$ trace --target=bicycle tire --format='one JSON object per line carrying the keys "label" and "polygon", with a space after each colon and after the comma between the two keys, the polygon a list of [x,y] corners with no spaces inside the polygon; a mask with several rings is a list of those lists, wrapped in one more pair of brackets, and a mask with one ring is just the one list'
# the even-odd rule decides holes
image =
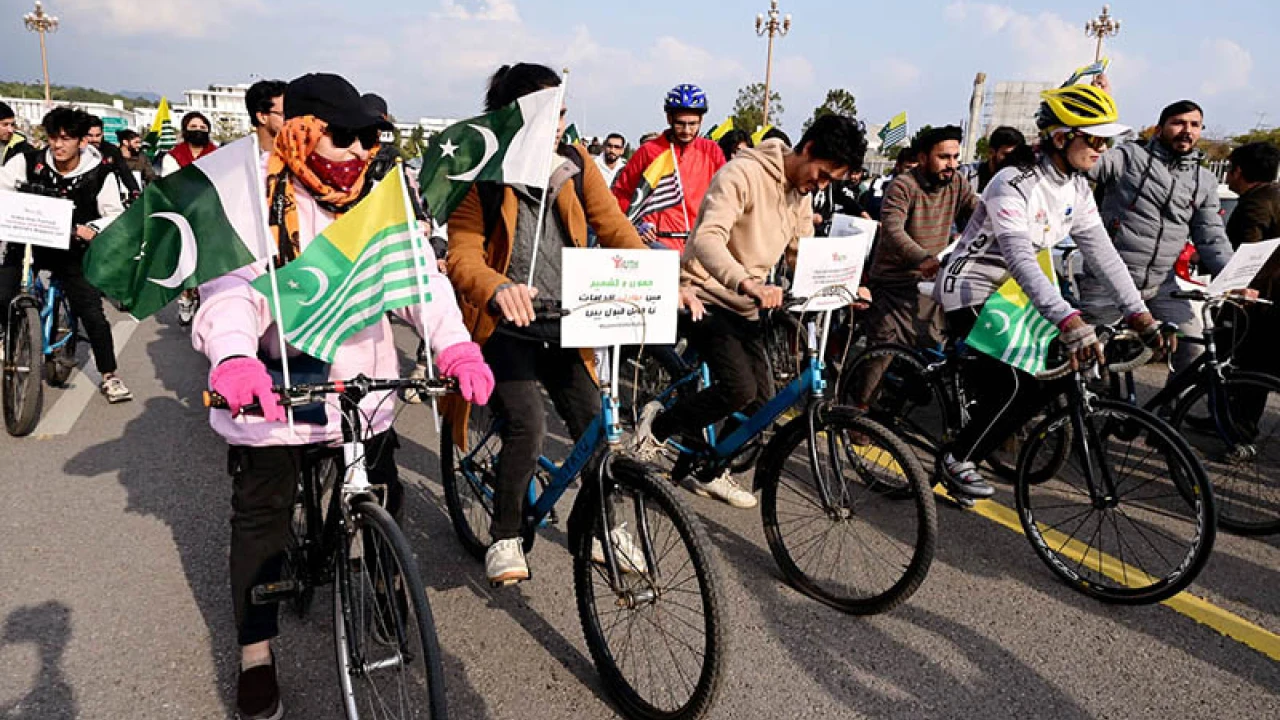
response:
{"label": "bicycle tire", "polygon": [[[350,525],[336,553],[337,580],[334,584],[334,636],[339,683],[348,720],[367,718],[402,718],[442,720],[448,716],[442,659],[433,618],[414,556],[400,528],[386,510],[373,501],[365,500],[351,506]],[[396,692],[378,692],[374,680],[388,674],[396,687]],[[391,714],[386,706],[387,697],[399,700],[399,714]],[[392,599],[377,592],[380,583],[383,588],[397,588]]]}
{"label": "bicycle tire", "polygon": [[43,336],[39,313],[35,307],[25,307],[17,306],[10,311],[3,370],[3,400],[6,429],[11,436],[19,437],[29,435],[38,424],[43,400]]}
{"label": "bicycle tire", "polygon": [[50,345],[54,346],[65,338],[65,342],[44,359],[44,380],[52,386],[59,387],[65,386],[76,366],[79,337],[77,328],[64,296],[60,296],[58,301],[53,307],[50,322],[51,329]]}
{"label": "bicycle tire", "polygon": [[[1188,586],[1207,562],[1217,533],[1213,494],[1206,472],[1184,440],[1167,424],[1140,408],[1115,400],[1092,398],[1082,412],[1083,437],[1077,430],[1070,456],[1057,477],[1039,484],[1026,482],[1022,471],[1051,435],[1073,422],[1071,406],[1051,413],[1029,437],[1015,486],[1017,509],[1023,528],[1036,553],[1054,574],[1078,591],[1105,602],[1119,604],[1145,604],[1163,601]],[[1095,503],[1084,474],[1080,451],[1087,443],[1099,471],[1103,461],[1114,479],[1112,491]],[[1128,542],[1121,537],[1122,526],[1136,532]],[[1165,494],[1133,496],[1145,488]],[[1132,480],[1119,476],[1130,468],[1136,473]],[[1083,529],[1089,541],[1076,539]],[[1166,556],[1157,543],[1168,547]]]}
{"label": "bicycle tire", "polygon": [[[572,548],[575,593],[586,644],[608,694],[625,717],[646,720],[691,720],[702,717],[712,706],[725,670],[726,641],[721,586],[711,543],[696,515],[678,499],[667,483],[654,477],[643,465],[615,455],[610,464],[615,496],[630,499],[639,536],[648,535],[652,554],[646,572],[621,575],[628,593],[654,591],[651,601],[642,601],[630,608],[612,589],[606,568],[591,561],[592,539],[602,537],[598,513],[591,512],[582,532],[573,535],[577,544]],[[657,668],[659,688],[666,691],[666,698],[654,697],[647,687],[637,687],[646,679],[655,680],[654,668],[631,675],[630,654],[645,637],[653,636],[657,630],[691,631],[701,637],[667,646],[657,657],[669,658],[673,665],[692,652],[698,655],[695,681],[681,675],[681,697],[674,696],[668,667]],[[687,617],[690,613],[701,613],[697,621],[682,619],[672,628],[663,618]],[[696,606],[681,604],[680,599],[694,596]],[[647,543],[641,536],[636,541],[641,548]],[[641,629],[631,633],[632,623],[638,623]],[[627,630],[617,631],[627,620]]]}
{"label": "bicycle tire", "polygon": [[496,462],[502,441],[494,425],[489,410],[472,406],[470,415],[468,434],[468,451],[464,452],[453,443],[453,427],[447,420],[440,430],[440,452],[441,474],[447,510],[456,535],[466,551],[478,560],[483,560],[492,541],[489,526],[493,516],[493,493],[496,488]]}
{"label": "bicycle tire", "polygon": [[903,345],[888,343],[870,347],[851,361],[842,371],[837,397],[847,406],[857,406],[856,380],[872,361],[886,361],[886,366],[880,382],[867,403],[866,413],[869,418],[878,423],[919,451],[926,454],[930,463],[938,450],[955,431],[946,393],[939,380],[928,371],[927,363],[919,353]]}
{"label": "bicycle tire", "polygon": [[[1012,481],[1017,479],[1022,453],[1026,445],[1027,436],[1046,418],[1043,413],[1031,419],[1011,437],[1007,443],[1009,449],[999,448],[988,457],[987,462],[998,475]],[[1038,459],[1040,463],[1031,467],[1027,475],[1027,481],[1034,484],[1046,482],[1057,474],[1067,459],[1070,449],[1072,436],[1069,426],[1063,428],[1063,432],[1055,436],[1057,440],[1052,447],[1052,452],[1046,457]]]}
{"label": "bicycle tire", "polygon": [[[1234,372],[1223,379],[1232,427],[1221,426],[1221,409],[1209,408],[1210,389],[1209,385],[1199,385],[1183,396],[1174,409],[1170,423],[1199,455],[1211,477],[1220,527],[1237,534],[1249,536],[1280,533],[1280,445],[1272,441],[1267,452],[1262,449],[1262,441],[1275,435],[1280,426],[1280,379],[1260,373]],[[1240,412],[1240,404],[1246,400],[1254,402],[1261,400],[1261,414],[1256,422],[1231,415]]]}
{"label": "bicycle tire", "polygon": [[[767,447],[756,472],[756,482],[761,489],[762,519],[771,553],[787,581],[799,591],[831,607],[850,614],[865,615],[887,612],[908,599],[922,584],[933,559],[937,539],[936,508],[929,478],[912,449],[887,429],[849,408],[834,407],[819,411],[820,434],[827,436],[826,453],[832,470],[827,481],[828,494],[839,494],[839,511],[824,504],[809,457],[809,416],[801,416],[781,428]],[[835,554],[837,570],[856,572],[886,569],[884,582],[871,584],[860,579],[854,582],[828,581],[800,565],[821,540],[817,560],[830,556],[826,542],[840,538]],[[890,551],[891,559],[859,557],[856,552],[871,553],[874,544]],[[884,492],[876,475],[895,475],[903,479],[889,483],[892,492]],[[857,475],[857,481],[849,482],[840,465],[844,464]],[[804,509],[813,512],[791,525],[787,516],[799,517]],[[861,533],[856,529],[866,520],[874,532]],[[861,437],[856,450],[850,442],[857,434]],[[795,534],[803,530],[812,533],[801,539]],[[904,485],[911,489],[907,495],[896,489]],[[809,480],[799,477],[807,465]],[[793,474],[794,483],[783,479]]]}

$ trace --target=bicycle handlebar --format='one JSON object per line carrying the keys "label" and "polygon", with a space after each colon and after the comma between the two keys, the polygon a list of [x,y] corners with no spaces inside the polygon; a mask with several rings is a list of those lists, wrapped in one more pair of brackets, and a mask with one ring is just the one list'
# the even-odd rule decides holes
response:
{"label": "bicycle handlebar", "polygon": [[[354,393],[359,399],[373,392],[411,389],[430,397],[438,397],[458,392],[457,380],[450,378],[418,378],[372,379],[362,375],[351,380],[312,384],[300,384],[287,387],[275,385],[272,390],[280,399],[280,405],[287,407],[299,407],[319,402],[325,395]],[[205,390],[202,394],[203,406],[213,409],[230,409],[226,399],[214,390]],[[243,405],[239,414],[261,414],[263,408],[259,402]]]}
{"label": "bicycle handlebar", "polygon": [[[1123,362],[1106,364],[1107,372],[1121,373],[1129,373],[1148,363],[1156,352],[1144,344],[1139,334],[1127,328],[1119,328],[1109,327],[1103,329],[1100,334],[1099,343],[1104,346],[1116,341],[1136,341],[1143,344],[1142,350],[1134,357]],[[1037,380],[1046,381],[1054,380],[1064,377],[1073,372],[1070,361],[1058,366],[1044,370],[1034,375]],[[1079,367],[1074,371],[1083,371],[1096,366],[1096,359],[1083,366]]]}
{"label": "bicycle handlebar", "polygon": [[1204,302],[1215,306],[1230,302],[1237,302],[1247,304],[1254,303],[1262,305],[1274,305],[1273,301],[1261,298],[1252,299],[1239,295],[1234,295],[1231,291],[1220,293],[1209,293],[1203,290],[1176,290],[1170,294],[1170,298]]}

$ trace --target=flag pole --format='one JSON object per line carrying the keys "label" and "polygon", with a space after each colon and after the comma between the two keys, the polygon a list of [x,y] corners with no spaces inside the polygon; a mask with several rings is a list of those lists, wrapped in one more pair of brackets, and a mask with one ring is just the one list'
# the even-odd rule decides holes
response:
{"label": "flag pole", "polygon": [[[257,133],[251,133],[255,160],[253,164],[258,192],[262,201],[257,205],[261,224],[264,231],[264,239],[268,244],[263,253],[267,258],[267,266],[272,292],[272,305],[279,343],[284,386],[288,387],[292,385],[287,352],[287,346],[284,335],[281,305],[275,263],[275,253],[269,245],[271,238],[265,180],[261,175],[261,153]],[[290,434],[296,438],[297,436],[292,407],[286,407],[286,415]]]}
{"label": "flag pole", "polygon": [[691,233],[692,229],[688,211],[687,197],[685,195],[682,178],[679,166],[678,155],[674,143],[669,147],[673,157],[673,165],[675,170],[676,180],[680,189],[681,205],[685,221],[686,233]]}
{"label": "flag pole", "polygon": [[[550,190],[549,181],[541,194],[535,234],[534,243],[531,253],[530,267],[527,285],[530,289],[534,287],[534,275],[543,233],[547,200]],[[567,86],[569,70],[564,68],[562,78],[562,82],[558,90],[554,108],[555,113],[559,113],[563,103]],[[547,158],[544,166],[549,174],[556,149],[554,142],[547,142]]]}
{"label": "flag pole", "polygon": [[[419,296],[420,312],[420,333],[425,345],[427,361],[427,378],[435,379],[435,372],[426,317],[428,298],[424,273],[428,272],[427,260],[417,220],[408,193],[408,183],[402,159],[396,158],[397,169],[400,179],[402,199],[407,219],[415,258],[414,263],[417,270],[415,278]],[[432,413],[436,432],[440,430],[438,407],[438,398],[431,396]]]}

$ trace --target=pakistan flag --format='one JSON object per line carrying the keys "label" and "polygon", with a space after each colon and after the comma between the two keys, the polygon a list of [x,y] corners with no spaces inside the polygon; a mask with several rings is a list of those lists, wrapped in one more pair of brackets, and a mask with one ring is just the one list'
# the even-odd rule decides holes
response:
{"label": "pakistan flag", "polygon": [[185,290],[271,255],[273,244],[268,241],[264,219],[263,189],[259,180],[257,147],[252,135],[201,157],[193,164],[148,186],[138,200],[90,243],[83,264],[87,280],[109,297],[121,302],[137,320],[153,315]]}
{"label": "pakistan flag", "polygon": [[523,96],[517,102],[490,113],[460,122],[435,135],[425,153],[419,183],[425,208],[437,223],[445,223],[474,183],[482,181],[545,187],[550,174],[549,159],[560,116],[560,88],[551,88]]}

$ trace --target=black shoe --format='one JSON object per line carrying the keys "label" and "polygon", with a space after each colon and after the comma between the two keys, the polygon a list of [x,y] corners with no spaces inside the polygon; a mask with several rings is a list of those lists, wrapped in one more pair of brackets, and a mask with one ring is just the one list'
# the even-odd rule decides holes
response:
{"label": "black shoe", "polygon": [[238,720],[278,720],[284,716],[284,709],[281,702],[275,663],[273,654],[271,664],[256,666],[240,672],[238,680],[236,704]]}

